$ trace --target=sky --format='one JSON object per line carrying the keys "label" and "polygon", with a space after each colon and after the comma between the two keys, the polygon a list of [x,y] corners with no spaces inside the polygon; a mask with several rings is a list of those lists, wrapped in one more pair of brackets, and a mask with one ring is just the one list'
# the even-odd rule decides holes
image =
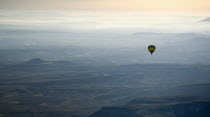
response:
{"label": "sky", "polygon": [[[112,61],[120,59],[124,59],[122,61],[137,63],[142,60],[149,60],[150,63],[151,56],[147,51],[148,45],[152,44],[158,47],[157,59],[155,61],[162,63],[204,63],[209,62],[210,56],[208,43],[210,43],[210,23],[202,21],[210,16],[210,0],[121,0],[123,1],[117,0],[0,0],[0,49],[23,49],[45,47],[68,47],[70,46],[94,50],[91,52],[88,51],[80,57],[88,57],[92,56],[94,60],[98,56],[106,57]],[[186,45],[191,45],[197,48],[186,48]],[[171,51],[167,51],[170,46],[174,47]],[[74,55],[67,53],[68,58]],[[102,53],[100,52],[106,50],[108,51]],[[108,58],[112,56],[115,58]],[[175,57],[172,55],[178,55]]]}
{"label": "sky", "polygon": [[188,11],[192,12],[197,11],[202,11],[206,12],[210,11],[210,0],[0,0],[0,9],[4,9],[25,10],[124,10],[151,11]]}

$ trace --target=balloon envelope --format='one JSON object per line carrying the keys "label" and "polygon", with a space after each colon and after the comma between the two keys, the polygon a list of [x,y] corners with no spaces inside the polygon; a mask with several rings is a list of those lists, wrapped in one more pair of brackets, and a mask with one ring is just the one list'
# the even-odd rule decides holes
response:
{"label": "balloon envelope", "polygon": [[149,50],[151,54],[155,51],[156,47],[153,45],[149,45],[148,47],[148,51]]}

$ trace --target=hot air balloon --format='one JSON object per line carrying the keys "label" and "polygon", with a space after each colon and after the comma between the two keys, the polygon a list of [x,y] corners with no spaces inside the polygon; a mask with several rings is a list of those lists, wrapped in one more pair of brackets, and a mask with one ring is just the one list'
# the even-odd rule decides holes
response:
{"label": "hot air balloon", "polygon": [[149,45],[148,48],[149,52],[150,50],[151,56],[152,54],[155,50],[157,48],[153,45]]}

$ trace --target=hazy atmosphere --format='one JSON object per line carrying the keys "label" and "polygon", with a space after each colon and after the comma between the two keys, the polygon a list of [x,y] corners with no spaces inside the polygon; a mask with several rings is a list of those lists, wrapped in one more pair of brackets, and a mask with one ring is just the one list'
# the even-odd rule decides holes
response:
{"label": "hazy atmosphere", "polygon": [[[210,0],[126,0],[122,1],[118,0],[0,0],[0,117],[190,117],[195,114],[198,117],[209,117],[210,103],[210,50]],[[148,50],[148,45],[154,45],[156,48],[152,55]]]}
{"label": "hazy atmosphere", "polygon": [[[209,17],[207,14],[191,14],[167,13],[125,12],[109,12],[105,11],[101,12],[75,11],[30,11],[8,11],[2,10],[0,19],[1,23],[0,47],[2,50],[11,49],[20,50],[24,49],[28,50],[35,49],[65,48],[65,51],[61,50],[64,55],[56,55],[58,52],[54,52],[47,56],[38,55],[34,56],[40,58],[46,58],[52,60],[69,60],[81,58],[82,59],[88,58],[84,62],[91,60],[102,62],[113,62],[126,64],[129,63],[162,63],[205,64],[209,64],[209,48],[208,44],[210,41],[210,25],[207,21],[201,21]],[[149,44],[157,45],[157,53],[152,58],[146,50]],[[31,58],[31,56],[20,56],[23,60],[27,60]],[[20,58],[14,57],[17,61]],[[13,58],[5,58],[9,60]],[[74,50],[71,49],[73,46]]]}
{"label": "hazy atmosphere", "polygon": [[142,0],[123,0],[125,1],[119,0],[58,0],[9,0],[1,0],[1,4],[0,7],[3,9],[29,9],[44,10],[48,9],[65,10],[133,10],[154,11],[200,11],[204,11],[208,12],[210,9],[210,1],[208,0],[157,0],[146,0],[148,1]]}

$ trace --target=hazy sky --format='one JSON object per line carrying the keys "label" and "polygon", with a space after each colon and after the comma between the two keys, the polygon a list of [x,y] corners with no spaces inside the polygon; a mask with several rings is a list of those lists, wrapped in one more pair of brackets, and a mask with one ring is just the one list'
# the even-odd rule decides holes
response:
{"label": "hazy sky", "polygon": [[47,10],[51,9],[56,10],[131,10],[152,11],[210,11],[210,0],[0,0],[0,9],[12,9],[41,10]]}

